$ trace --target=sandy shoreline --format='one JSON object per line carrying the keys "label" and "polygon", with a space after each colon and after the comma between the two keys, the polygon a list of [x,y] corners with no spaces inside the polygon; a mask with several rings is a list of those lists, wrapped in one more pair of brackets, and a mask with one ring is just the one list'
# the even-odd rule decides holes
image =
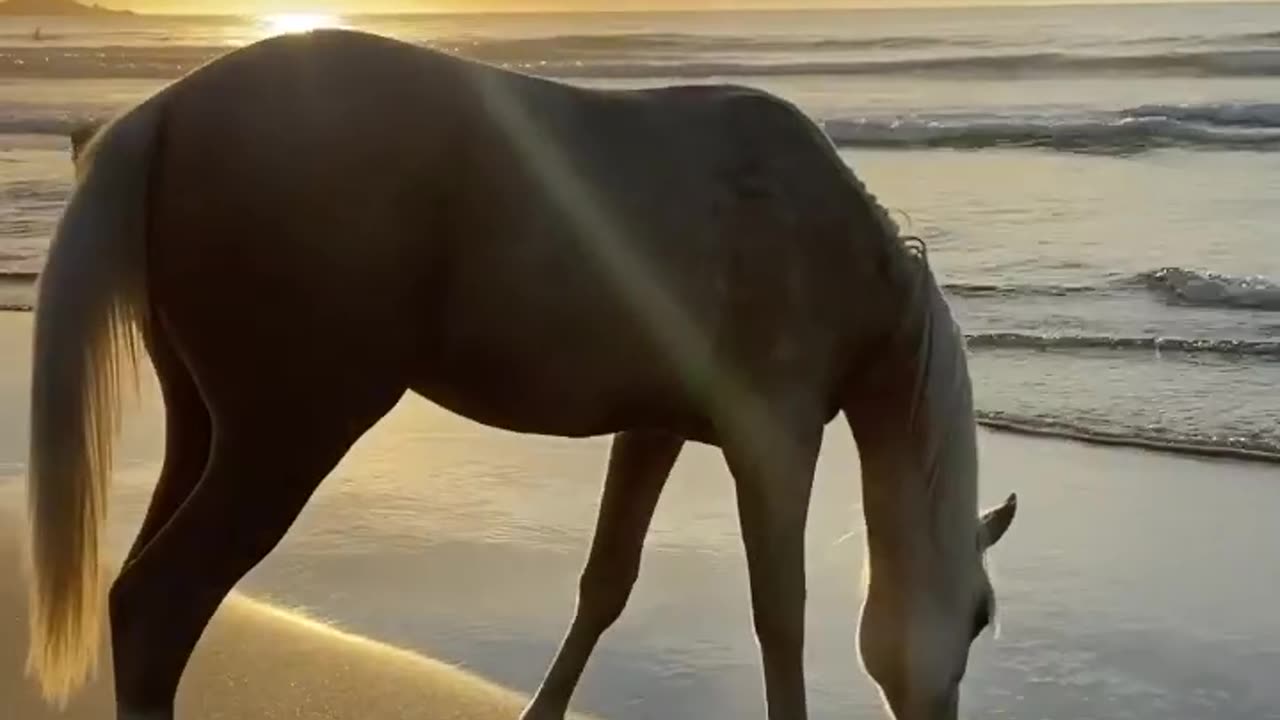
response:
{"label": "sandy shoreline", "polygon": [[[1016,525],[991,559],[1000,606],[1001,635],[976,642],[961,703],[966,717],[1280,720],[1280,582],[1274,559],[1280,487],[1274,465],[1188,457],[981,432],[984,505],[1016,489],[1022,505]],[[526,694],[535,688],[573,610],[573,590],[592,525],[604,460],[604,441],[563,441],[493,432],[409,397],[358,444],[320,490],[282,545],[239,586],[250,595],[335,620],[350,631],[451,662]],[[618,720],[697,717],[703,720],[762,717],[757,649],[751,633],[746,581],[729,476],[712,448],[691,446],[680,459],[652,528],[638,588],[621,621],[603,641],[576,699],[574,707]],[[514,706],[428,662],[384,663],[382,647],[314,633],[238,599],[222,612],[184,691],[196,717],[418,717],[446,693],[482,717],[515,717]],[[874,688],[860,669],[854,636],[863,575],[860,502],[855,449],[846,427],[831,427],[820,460],[809,530],[808,674],[813,720],[884,717]],[[0,516],[16,517],[25,452],[30,314],[0,313]],[[109,544],[117,553],[129,544],[153,485],[164,427],[154,395],[128,413],[115,482]],[[0,698],[25,687],[18,662],[26,634],[13,598],[2,604]],[[102,717],[100,688],[78,706],[79,717]],[[20,586],[15,569],[0,561],[0,587]]]}
{"label": "sandy shoreline", "polygon": [[[236,594],[226,601],[198,646],[184,679],[179,699],[179,717],[205,720],[244,718],[408,719],[439,718],[512,720],[525,702],[522,696],[443,663],[351,634]],[[110,662],[101,661],[99,674],[88,689],[79,693],[63,715],[43,704],[32,682],[22,676],[26,642],[25,588],[20,580],[19,522],[0,514],[0,612],[0,693],[10,717],[24,720],[94,718],[110,717],[112,705]]]}
{"label": "sandy shoreline", "polygon": [[[513,720],[525,703],[524,696],[443,662],[356,635],[236,593],[225,602],[197,648],[178,697],[180,717],[196,720],[238,720],[245,718],[406,719]],[[26,443],[25,388],[28,369],[30,313],[0,313],[0,469],[0,718],[19,720],[99,720],[112,714],[110,662],[102,661],[95,681],[60,715],[44,704],[23,671],[27,640],[25,580],[21,570],[21,491],[15,474]],[[134,411],[135,437],[147,446],[159,438],[162,425],[154,423],[153,404]]]}

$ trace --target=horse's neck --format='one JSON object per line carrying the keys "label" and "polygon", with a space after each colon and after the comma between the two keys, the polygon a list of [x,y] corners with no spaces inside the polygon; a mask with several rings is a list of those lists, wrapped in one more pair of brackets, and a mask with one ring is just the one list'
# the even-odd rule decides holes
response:
{"label": "horse's neck", "polygon": [[873,399],[855,427],[862,463],[864,512],[873,572],[908,572],[936,566],[936,562],[919,562],[970,551],[965,543],[976,536],[976,442],[971,393],[962,340],[932,278],[927,278],[922,312],[928,312],[927,321],[910,323],[919,328],[919,342],[895,343]]}
{"label": "horse's neck", "polygon": [[931,529],[926,529],[930,521],[928,488],[913,455],[904,450],[901,454],[870,454],[862,450],[862,496],[867,535],[866,543],[871,571],[876,575],[912,572],[921,565],[919,560],[929,552]]}

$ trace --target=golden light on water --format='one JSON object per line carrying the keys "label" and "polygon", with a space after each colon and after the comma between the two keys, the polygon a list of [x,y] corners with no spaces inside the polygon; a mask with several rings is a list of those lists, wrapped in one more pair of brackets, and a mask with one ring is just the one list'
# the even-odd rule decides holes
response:
{"label": "golden light on water", "polygon": [[343,25],[342,19],[335,15],[319,13],[280,13],[263,16],[262,22],[269,34],[274,35],[278,34],[301,33],[321,28],[339,27]]}

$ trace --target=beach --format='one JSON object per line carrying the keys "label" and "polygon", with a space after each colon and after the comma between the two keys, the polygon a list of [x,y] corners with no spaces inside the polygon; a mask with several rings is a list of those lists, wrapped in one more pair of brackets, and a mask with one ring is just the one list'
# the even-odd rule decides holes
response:
{"label": "beach", "polygon": [[[999,605],[998,638],[989,633],[975,644],[961,704],[968,716],[1026,720],[1088,718],[1267,720],[1280,717],[1280,620],[1272,606],[1280,591],[1280,568],[1273,562],[1280,494],[1273,465],[1199,459],[983,432],[981,439],[984,505],[1017,490],[1021,507],[1012,531],[990,557]],[[534,689],[572,612],[575,577],[588,541],[607,443],[520,436],[479,427],[416,399],[407,399],[365,437],[325,483],[281,546],[239,586],[246,595],[326,621],[363,638],[414,651],[527,694]],[[636,592],[621,622],[603,639],[574,707],[609,719],[760,717],[761,691],[729,478],[716,451],[698,445],[685,450],[658,511]],[[359,706],[376,692],[358,658],[389,651],[358,641],[334,640],[237,598],[202,645],[183,690],[183,702],[203,719],[243,701],[284,713],[313,700]],[[808,540],[809,596],[807,667],[813,718],[884,718],[875,689],[860,669],[854,647],[862,584],[863,539],[855,448],[842,421],[831,426],[820,461]],[[21,511],[27,359],[31,314],[0,312],[0,509],[8,538]],[[109,523],[113,553],[128,546],[157,471],[162,424],[148,380],[141,405],[128,416]],[[388,684],[427,693],[454,686],[432,661],[415,658]],[[14,641],[14,594],[5,598],[6,631],[0,689],[22,683]],[[387,717],[432,717],[432,697],[389,691]],[[270,628],[272,659],[252,673],[236,657],[256,658],[256,627]],[[478,685],[475,707],[509,709]],[[10,589],[19,580],[6,560]],[[100,687],[86,706],[104,702]]]}
{"label": "beach", "polygon": [[[356,720],[366,718],[453,718],[505,720],[516,717],[524,703],[520,696],[439,661],[340,631],[326,624],[236,595],[226,601],[206,633],[184,677],[178,709],[179,717],[207,719],[261,718],[267,720],[302,717]],[[0,570],[7,580],[0,584],[0,697],[4,697],[6,717],[24,720],[69,720],[113,717],[110,664],[104,656],[96,680],[61,712],[56,712],[41,700],[35,687],[22,676],[26,639],[25,588],[17,580],[20,564],[18,522],[7,509],[0,516]]]}
{"label": "beach", "polygon": [[[766,89],[794,103],[816,123],[906,235],[918,235],[967,340],[976,410],[985,426],[980,437],[982,505],[1019,493],[1019,517],[991,556],[999,628],[976,641],[962,692],[962,716],[1024,720],[1280,720],[1280,562],[1280,251],[1280,44],[1280,4],[1215,4],[750,12],[356,16],[301,19],[362,29],[559,82],[612,89],[729,82]],[[179,700],[188,717],[510,717],[538,684],[572,615],[578,573],[589,542],[609,442],[525,436],[484,428],[411,395],[361,440],[320,489],[279,549],[245,578],[198,650]],[[36,41],[27,19],[0,18],[0,480],[0,719],[10,695],[19,699],[17,720],[45,719],[20,671],[24,630],[15,549],[24,505],[29,357],[35,283],[73,179],[68,133],[83,121],[108,117],[218,54],[290,27],[267,17],[143,17],[49,20]],[[691,444],[683,452],[657,512],[632,602],[594,655],[573,707],[612,720],[763,718],[762,685],[731,483],[717,449]],[[807,678],[813,720],[886,717],[876,688],[860,668],[855,635],[862,596],[864,540],[856,446],[842,418],[829,426],[819,464],[808,537]],[[113,560],[133,538],[159,469],[164,421],[150,376],[123,429],[107,533]],[[105,676],[72,709],[99,718],[108,706]]]}

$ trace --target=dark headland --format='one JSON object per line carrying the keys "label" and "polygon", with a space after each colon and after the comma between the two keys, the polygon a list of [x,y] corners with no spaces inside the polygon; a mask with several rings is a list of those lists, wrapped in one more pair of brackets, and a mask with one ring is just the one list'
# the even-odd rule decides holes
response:
{"label": "dark headland", "polygon": [[83,4],[74,0],[8,0],[0,3],[0,16],[88,17],[107,16],[127,16],[136,14],[130,11],[112,9],[95,4],[91,5]]}

